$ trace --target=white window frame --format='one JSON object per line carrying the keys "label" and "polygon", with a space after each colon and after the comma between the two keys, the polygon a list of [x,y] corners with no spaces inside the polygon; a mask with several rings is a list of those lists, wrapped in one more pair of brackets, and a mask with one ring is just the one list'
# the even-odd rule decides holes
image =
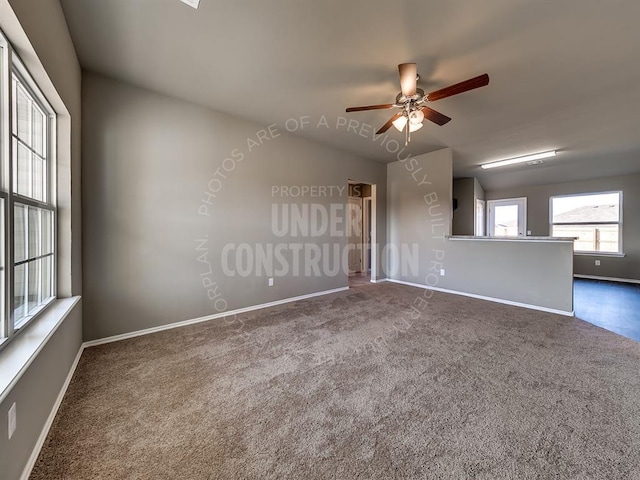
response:
{"label": "white window frame", "polygon": [[618,225],[618,252],[587,251],[574,249],[574,255],[599,256],[617,256],[621,257],[625,256],[623,246],[623,191],[619,190],[606,191],[588,192],[570,194],[554,195],[549,198],[549,231],[551,236],[554,225],[580,225],[580,222],[566,223],[553,223],[553,200],[557,198],[561,198],[615,194],[619,194],[619,201],[618,222],[581,222],[585,225]]}
{"label": "white window frame", "polygon": [[[4,228],[4,236],[0,245],[0,256],[3,260],[1,273],[4,283],[4,301],[1,306],[3,315],[0,321],[0,349],[6,347],[18,334],[22,332],[48,308],[53,304],[57,297],[57,247],[56,176],[56,116],[55,112],[2,32],[0,30],[0,46],[3,52],[0,61],[0,113],[2,117],[2,128],[0,132],[0,198],[3,204],[0,219]],[[52,296],[46,299],[30,314],[22,318],[17,329],[15,324],[14,291],[14,207],[16,203],[52,212],[51,237],[53,254],[51,264],[51,282]],[[44,184],[46,191],[45,201],[40,201],[14,192],[13,169],[14,156],[13,125],[13,88],[12,83],[14,75],[38,106],[46,115],[48,124],[45,153],[47,168]],[[28,303],[28,290],[25,290],[26,299]],[[27,259],[32,261],[38,258]]]}

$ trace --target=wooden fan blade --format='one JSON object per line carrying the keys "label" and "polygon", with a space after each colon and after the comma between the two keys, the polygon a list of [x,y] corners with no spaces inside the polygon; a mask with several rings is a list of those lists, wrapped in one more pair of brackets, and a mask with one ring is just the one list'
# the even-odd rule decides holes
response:
{"label": "wooden fan blade", "polygon": [[386,109],[392,108],[395,105],[391,104],[381,104],[379,105],[364,106],[358,107],[350,107],[346,109],[346,112],[350,112],[365,111],[369,110]]}
{"label": "wooden fan blade", "polygon": [[397,113],[390,118],[376,133],[376,135],[378,135],[387,131],[392,125],[395,120],[402,116],[402,113]]}
{"label": "wooden fan blade", "polygon": [[417,65],[413,63],[398,64],[399,73],[400,77],[401,91],[404,96],[412,96],[416,94],[417,80]]}
{"label": "wooden fan blade", "polygon": [[488,85],[489,81],[489,77],[487,73],[473,78],[444,88],[428,94],[427,99],[430,101],[434,101],[438,100]]}
{"label": "wooden fan blade", "polygon": [[427,119],[441,126],[451,121],[451,118],[441,113],[430,108],[425,106],[421,109],[426,119]]}

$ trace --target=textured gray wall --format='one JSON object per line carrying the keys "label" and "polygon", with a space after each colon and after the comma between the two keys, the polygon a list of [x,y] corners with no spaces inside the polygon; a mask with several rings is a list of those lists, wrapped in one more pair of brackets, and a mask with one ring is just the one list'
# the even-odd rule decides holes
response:
{"label": "textured gray wall", "polygon": [[435,152],[418,156],[407,160],[394,162],[387,165],[388,205],[389,243],[394,249],[408,248],[411,253],[414,245],[418,245],[418,255],[411,264],[416,268],[403,268],[402,259],[407,259],[407,254],[400,257],[391,250],[388,268],[388,278],[422,284],[429,273],[430,261],[436,259],[434,250],[442,249],[445,243],[445,235],[451,234],[452,202],[452,150],[447,148]]}
{"label": "textured gray wall", "polygon": [[[528,218],[528,229],[532,231],[532,235],[549,235],[549,197],[556,195],[572,194],[618,190],[623,191],[623,249],[626,256],[621,258],[617,257],[582,255],[574,255],[574,274],[640,280],[640,174],[625,176],[609,177],[593,180],[487,192],[486,196],[487,200],[527,196]],[[595,267],[595,259],[600,259],[601,265]]]}
{"label": "textured gray wall", "polygon": [[[222,268],[222,252],[227,243],[268,244],[291,243],[347,245],[346,236],[339,237],[325,231],[316,237],[299,237],[292,230],[283,236],[274,235],[272,205],[314,203],[328,209],[333,204],[346,205],[348,180],[377,184],[378,243],[386,243],[386,166],[285,134],[284,125],[277,125],[279,137],[258,140],[257,132],[268,128],[86,72],[83,77],[84,239],[84,337],[90,340],[219,313],[220,309],[230,310],[297,296],[347,286],[347,274],[310,276],[275,275],[275,287],[268,287],[267,276],[229,276]],[[330,197],[285,198],[271,195],[273,186],[340,186],[344,189]],[[262,144],[249,151],[247,137]],[[215,198],[205,195],[210,185],[217,192]],[[291,254],[285,254],[293,269]],[[243,161],[232,162],[243,154]]]}

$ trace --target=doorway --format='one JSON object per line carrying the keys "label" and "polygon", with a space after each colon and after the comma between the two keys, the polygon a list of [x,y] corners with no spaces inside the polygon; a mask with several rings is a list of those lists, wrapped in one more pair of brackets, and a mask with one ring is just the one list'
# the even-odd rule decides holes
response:
{"label": "doorway", "polygon": [[514,237],[526,235],[526,197],[518,198],[487,201],[488,219],[487,235],[499,237]]}
{"label": "doorway", "polygon": [[376,189],[374,184],[352,181],[348,181],[348,188],[347,213],[348,282],[350,286],[366,285],[375,282],[377,264],[376,260],[375,219],[375,203]]}
{"label": "doorway", "polygon": [[364,240],[363,217],[363,198],[349,195],[348,200],[347,218],[348,220],[348,271],[350,277],[356,274],[361,274],[363,271],[363,244]]}

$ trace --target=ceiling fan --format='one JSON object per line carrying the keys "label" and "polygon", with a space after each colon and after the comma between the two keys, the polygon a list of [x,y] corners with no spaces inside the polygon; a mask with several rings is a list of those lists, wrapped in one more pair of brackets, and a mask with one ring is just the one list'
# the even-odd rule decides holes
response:
{"label": "ceiling fan", "polygon": [[383,109],[397,108],[401,110],[394,115],[375,133],[378,135],[385,132],[393,125],[400,131],[405,131],[406,138],[405,145],[410,142],[410,133],[422,128],[422,123],[425,118],[441,126],[449,122],[451,118],[427,106],[428,103],[488,85],[489,77],[487,73],[470,79],[435,91],[425,95],[424,89],[417,88],[417,81],[419,77],[416,63],[404,63],[398,65],[400,78],[401,90],[393,104],[385,104],[347,108],[345,112],[352,112]]}

